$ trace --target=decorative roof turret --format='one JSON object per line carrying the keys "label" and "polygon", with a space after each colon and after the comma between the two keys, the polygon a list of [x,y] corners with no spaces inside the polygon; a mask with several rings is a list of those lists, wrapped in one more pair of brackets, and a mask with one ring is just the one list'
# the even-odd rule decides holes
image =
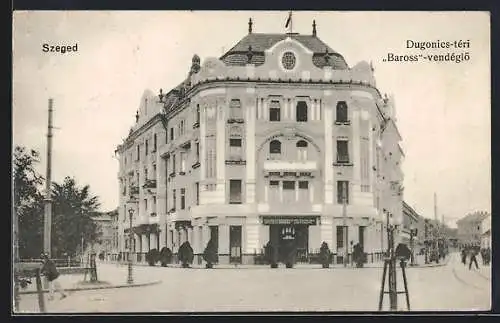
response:
{"label": "decorative roof turret", "polygon": [[253,23],[252,18],[249,18],[248,27],[248,33],[250,34],[252,33],[252,29]]}
{"label": "decorative roof turret", "polygon": [[312,28],[313,27],[312,33],[313,37],[316,37],[317,33],[316,27],[316,23],[314,19],[313,22]]}

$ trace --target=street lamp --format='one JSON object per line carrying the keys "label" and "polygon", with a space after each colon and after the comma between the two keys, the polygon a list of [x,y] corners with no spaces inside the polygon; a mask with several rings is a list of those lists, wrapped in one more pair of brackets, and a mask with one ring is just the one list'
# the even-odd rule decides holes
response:
{"label": "street lamp", "polygon": [[133,284],[133,276],[132,255],[132,242],[133,238],[132,225],[133,214],[134,212],[133,208],[130,208],[128,212],[129,212],[129,243],[128,264],[128,274],[127,283],[129,284]]}

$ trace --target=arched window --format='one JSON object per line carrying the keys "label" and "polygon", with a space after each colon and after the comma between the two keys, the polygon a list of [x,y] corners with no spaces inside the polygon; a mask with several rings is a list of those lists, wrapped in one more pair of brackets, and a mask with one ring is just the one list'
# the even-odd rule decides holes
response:
{"label": "arched window", "polygon": [[296,110],[296,121],[299,122],[307,122],[308,114],[308,110],[307,103],[304,101],[300,101],[297,103]]}
{"label": "arched window", "polygon": [[305,161],[307,160],[307,156],[308,144],[307,142],[303,140],[299,140],[296,144],[297,152],[299,161]]}
{"label": "arched window", "polygon": [[272,140],[269,145],[269,152],[271,159],[279,159],[281,156],[281,142],[278,140]]}

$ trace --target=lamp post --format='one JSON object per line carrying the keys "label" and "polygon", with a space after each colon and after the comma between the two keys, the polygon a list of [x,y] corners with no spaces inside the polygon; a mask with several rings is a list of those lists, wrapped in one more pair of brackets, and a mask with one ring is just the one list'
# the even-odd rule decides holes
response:
{"label": "lamp post", "polygon": [[129,284],[133,284],[134,280],[133,281],[133,276],[132,255],[132,242],[133,238],[132,225],[132,220],[134,211],[132,207],[128,210],[129,214],[129,243],[128,264],[128,274],[127,283]]}

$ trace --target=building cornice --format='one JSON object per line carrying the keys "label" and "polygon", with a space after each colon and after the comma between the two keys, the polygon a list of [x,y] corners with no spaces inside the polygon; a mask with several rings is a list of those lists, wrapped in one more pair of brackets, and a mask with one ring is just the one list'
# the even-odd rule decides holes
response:
{"label": "building cornice", "polygon": [[117,147],[116,151],[120,153],[127,149],[131,147],[136,139],[145,132],[158,123],[158,121],[161,121],[161,113],[158,113],[152,117],[145,123],[131,133],[129,135],[125,140],[123,144],[122,144]]}

